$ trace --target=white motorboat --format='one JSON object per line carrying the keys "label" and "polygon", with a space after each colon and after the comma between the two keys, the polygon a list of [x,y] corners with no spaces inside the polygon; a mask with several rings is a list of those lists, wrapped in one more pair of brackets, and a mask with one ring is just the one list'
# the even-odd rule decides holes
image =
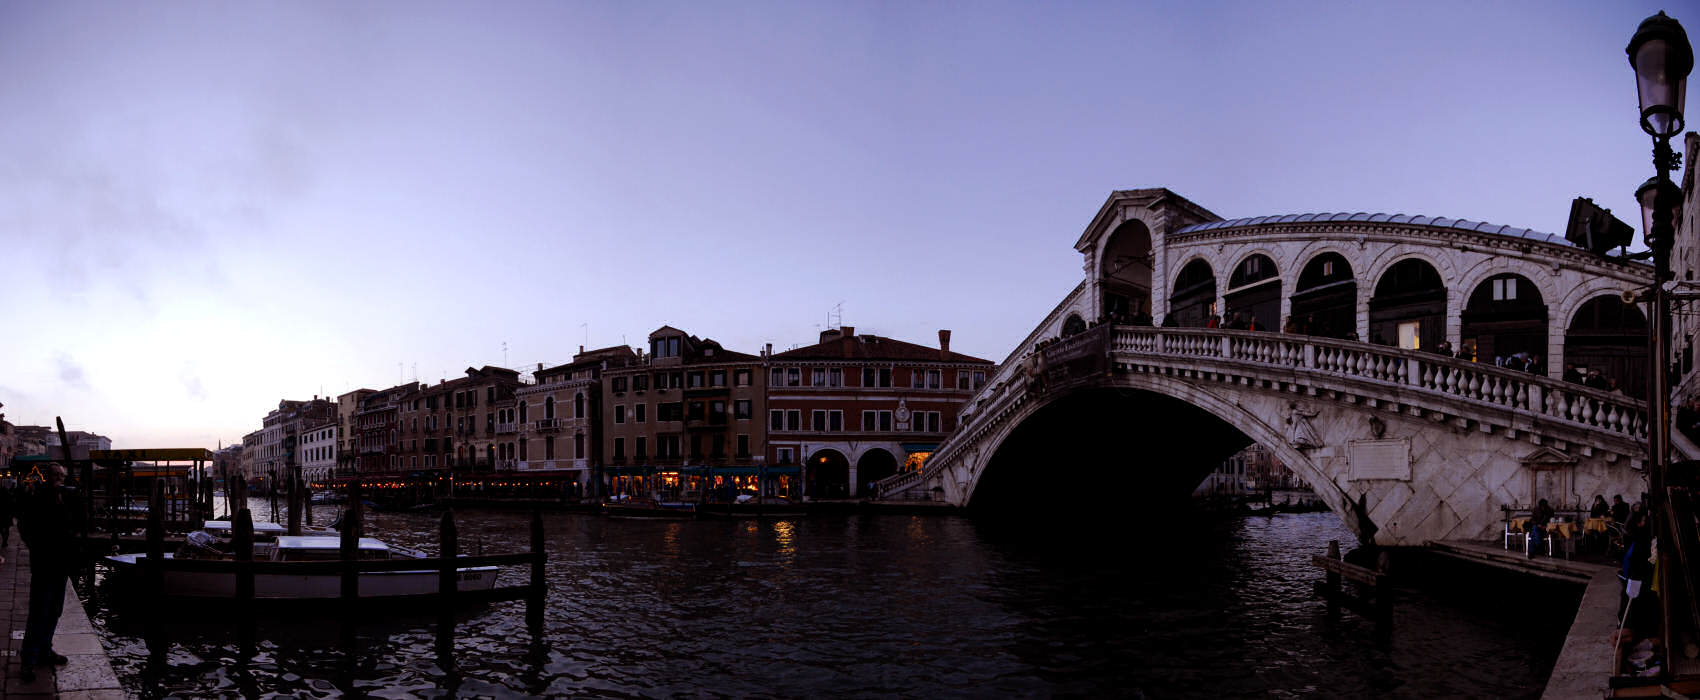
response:
{"label": "white motorboat", "polygon": [[[254,558],[258,561],[292,562],[335,561],[340,559],[340,536],[335,534],[283,535],[283,527],[267,522],[255,522]],[[254,577],[255,598],[265,600],[335,599],[341,596],[341,577],[337,574],[276,574],[257,572]],[[363,572],[359,578],[359,596],[364,599],[430,595],[438,593],[440,571],[430,568],[414,570]],[[164,571],[164,594],[171,596],[215,598],[235,598],[236,575],[230,572],[176,571]],[[228,537],[231,525],[226,521],[207,521],[203,530],[191,533],[186,544],[176,553],[165,553],[166,559],[232,560]],[[424,559],[428,556],[416,550],[390,545],[376,538],[362,537],[358,543],[358,558],[362,561]],[[486,591],[494,587],[498,566],[475,566],[458,568],[458,591]],[[139,573],[148,556],[144,553],[115,554],[104,558],[119,576]]]}

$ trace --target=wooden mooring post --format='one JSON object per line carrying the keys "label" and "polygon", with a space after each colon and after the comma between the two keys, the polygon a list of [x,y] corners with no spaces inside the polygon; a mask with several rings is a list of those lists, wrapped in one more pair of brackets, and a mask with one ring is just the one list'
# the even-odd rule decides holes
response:
{"label": "wooden mooring post", "polygon": [[[1379,552],[1375,569],[1345,562],[1341,554],[1338,540],[1330,541],[1327,555],[1313,555],[1312,563],[1325,571],[1325,579],[1316,584],[1316,591],[1327,601],[1329,616],[1337,616],[1342,607],[1375,621],[1379,635],[1385,636],[1391,633],[1393,595],[1390,572],[1390,557],[1386,551]],[[1369,592],[1365,595],[1354,595],[1343,590],[1342,579],[1366,586]]]}
{"label": "wooden mooring post", "polygon": [[455,595],[458,590],[458,573],[455,559],[459,556],[457,533],[452,510],[443,512],[440,522],[439,584],[437,599],[438,613],[436,644],[441,664],[452,665],[455,627]]}
{"label": "wooden mooring post", "polygon": [[342,613],[342,640],[347,653],[352,657],[356,651],[355,617],[358,611],[359,581],[358,558],[358,544],[362,529],[362,482],[357,478],[350,483],[346,510],[339,526],[341,567],[340,590]]}
{"label": "wooden mooring post", "polygon": [[245,663],[251,659],[254,653],[256,636],[255,605],[256,601],[254,561],[254,532],[251,512],[246,508],[242,508],[233,519],[234,554],[237,565],[235,580],[235,599],[238,628],[238,644],[240,651],[240,659]]}
{"label": "wooden mooring post", "polygon": [[533,510],[531,522],[530,543],[532,557],[530,583],[526,609],[528,630],[532,636],[534,642],[542,643],[545,599],[546,595],[545,564],[546,560],[544,530],[540,511]]}
{"label": "wooden mooring post", "polygon": [[[164,496],[162,483],[156,479],[150,497],[148,523],[146,531],[146,583],[148,598],[158,602],[164,595],[164,535],[163,512]],[[149,605],[145,618],[145,636],[150,655],[158,661],[163,661],[169,645],[164,629],[164,605]]]}

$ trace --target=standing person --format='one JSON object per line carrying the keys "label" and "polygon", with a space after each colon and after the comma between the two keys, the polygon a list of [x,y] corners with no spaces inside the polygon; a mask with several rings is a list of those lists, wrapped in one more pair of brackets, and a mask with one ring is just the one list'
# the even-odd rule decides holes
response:
{"label": "standing person", "polygon": [[1547,537],[1546,528],[1554,515],[1554,511],[1546,499],[1540,499],[1533,511],[1529,520],[1529,549],[1528,556],[1532,558],[1542,542]]}
{"label": "standing person", "polygon": [[1626,525],[1631,512],[1630,506],[1625,502],[1620,494],[1613,496],[1613,504],[1610,510],[1610,518],[1614,521],[1620,524]]}
{"label": "standing person", "polygon": [[35,680],[34,668],[38,663],[65,664],[69,659],[51,649],[52,639],[63,606],[66,582],[76,561],[77,543],[74,534],[80,530],[81,502],[75,490],[64,486],[67,471],[61,464],[53,463],[49,468],[46,481],[36,484],[34,491],[23,500],[19,521],[20,533],[31,553],[31,573],[28,616],[20,652],[21,678],[27,683]]}

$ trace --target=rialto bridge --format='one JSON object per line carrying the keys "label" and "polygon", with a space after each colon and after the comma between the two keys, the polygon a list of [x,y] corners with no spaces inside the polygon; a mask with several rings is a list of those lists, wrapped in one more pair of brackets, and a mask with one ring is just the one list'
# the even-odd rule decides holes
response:
{"label": "rialto bridge", "polygon": [[[1635,496],[1646,488],[1646,326],[1642,312],[1622,296],[1651,284],[1650,267],[1602,259],[1553,235],[1463,220],[1376,214],[1297,215],[1225,221],[1165,188],[1114,192],[1074,246],[1084,258],[1084,278],[1033,330],[964,409],[958,428],[920,469],[881,481],[881,498],[940,500],[967,506],[1122,508],[1186,495],[1222,460],[1252,443],[1261,443],[1304,480],[1362,537],[1399,546],[1440,539],[1493,537],[1502,525],[1502,506],[1526,505],[1542,497],[1561,507],[1585,506],[1597,494]],[[1562,378],[1569,366],[1618,382],[1616,391],[1594,388]],[[1494,358],[1511,358],[1545,367],[1540,374],[1498,365]],[[1253,330],[1208,327],[1211,318],[1239,319]],[[1462,352],[1455,358],[1431,352],[1443,341]]]}

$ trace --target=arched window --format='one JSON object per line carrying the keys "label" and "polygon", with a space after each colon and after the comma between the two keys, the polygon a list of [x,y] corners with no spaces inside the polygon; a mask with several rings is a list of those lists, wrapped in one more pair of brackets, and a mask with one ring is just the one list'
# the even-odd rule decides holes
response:
{"label": "arched window", "polygon": [[522,401],[519,405],[518,410],[519,418],[519,422],[523,424],[528,421],[528,407],[527,403]]}
{"label": "arched window", "polygon": [[574,437],[574,455],[575,459],[584,459],[584,437],[582,433],[577,433]]}
{"label": "arched window", "polygon": [[545,405],[545,420],[551,420],[555,418],[554,400],[552,396],[546,398]]}
{"label": "arched window", "polygon": [[1070,314],[1063,325],[1061,335],[1065,337],[1074,335],[1086,331],[1086,325],[1079,315]]}
{"label": "arched window", "polygon": [[583,392],[575,395],[574,404],[574,418],[583,418],[585,405],[584,396]]}

